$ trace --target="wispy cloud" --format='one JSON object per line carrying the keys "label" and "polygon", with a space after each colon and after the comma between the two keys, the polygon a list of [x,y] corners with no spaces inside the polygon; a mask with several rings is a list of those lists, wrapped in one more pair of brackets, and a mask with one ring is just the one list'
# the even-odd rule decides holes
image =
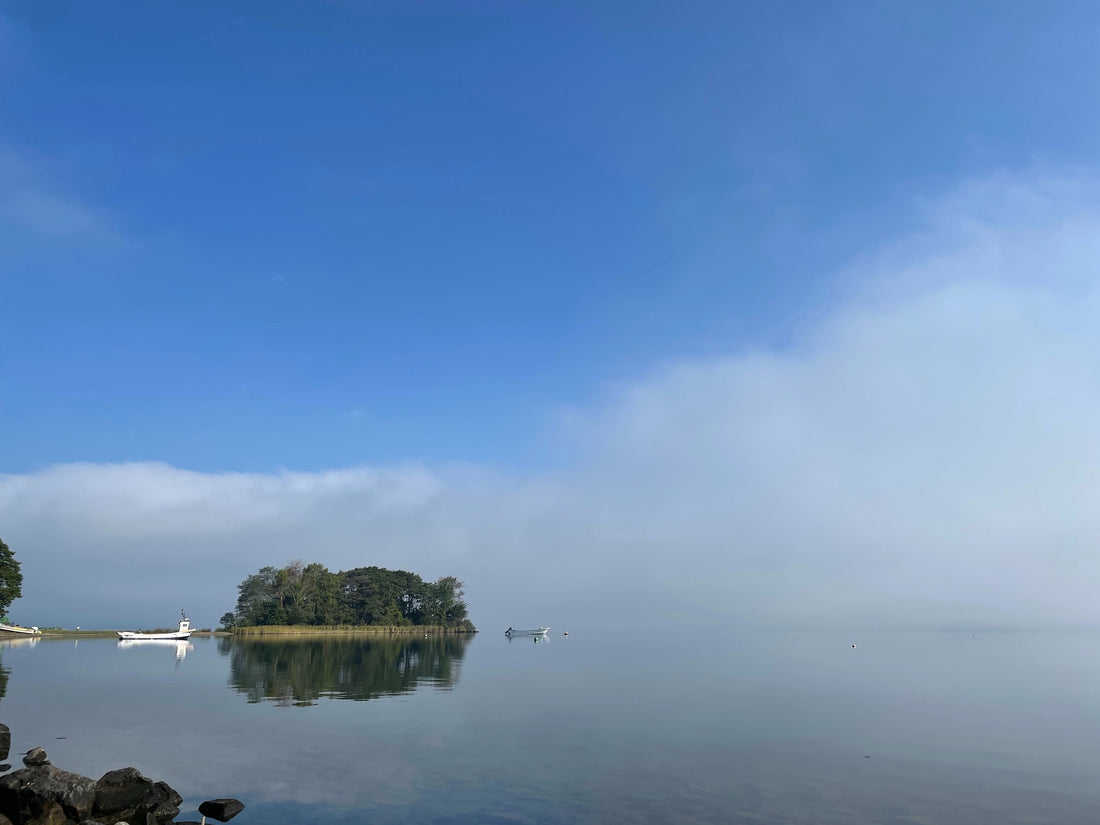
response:
{"label": "wispy cloud", "polygon": [[969,621],[999,624],[1100,623],[1092,584],[1100,574],[1100,474],[1100,278],[1100,213],[1087,185],[1052,183],[1050,177],[1010,176],[954,193],[929,210],[928,229],[917,242],[893,243],[861,266],[861,287],[827,313],[790,348],[671,363],[609,393],[604,402],[570,414],[569,432],[579,457],[572,467],[549,475],[514,477],[475,467],[358,468],[320,473],[201,474],[159,464],[65,465],[0,479],[0,530],[26,564],[27,595],[17,608],[38,622],[93,616],[155,622],[149,611],[184,597],[211,622],[233,603],[235,583],[255,567],[301,557],[339,568],[374,563],[466,578],[476,620],[492,624],[527,620],[614,625],[680,620],[787,624],[930,625]]}
{"label": "wispy cloud", "polygon": [[118,226],[118,222],[103,209],[91,206],[48,179],[31,160],[9,148],[0,145],[0,230],[13,243],[28,244],[27,232],[48,244],[64,243],[101,251],[117,251],[129,247],[130,241]]}

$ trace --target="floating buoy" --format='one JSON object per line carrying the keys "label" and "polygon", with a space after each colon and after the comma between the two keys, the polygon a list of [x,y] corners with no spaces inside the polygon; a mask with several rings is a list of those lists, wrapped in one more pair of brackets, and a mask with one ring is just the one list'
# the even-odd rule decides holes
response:
{"label": "floating buoy", "polygon": [[853,649],[857,647],[856,646],[855,644],[852,644],[852,647]]}

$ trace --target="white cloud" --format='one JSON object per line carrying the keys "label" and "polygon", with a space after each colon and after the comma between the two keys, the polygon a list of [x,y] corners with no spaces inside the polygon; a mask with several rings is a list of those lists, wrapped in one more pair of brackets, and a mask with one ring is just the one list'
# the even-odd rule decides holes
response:
{"label": "white cloud", "polygon": [[609,626],[732,619],[772,624],[1100,623],[1092,585],[1100,575],[1100,472],[1100,246],[1100,217],[1083,182],[1007,177],[965,187],[927,211],[928,230],[864,261],[852,281],[861,285],[786,351],[739,352],[722,358],[671,363],[612,392],[603,404],[571,413],[569,431],[580,457],[572,468],[542,477],[504,477],[484,468],[358,468],[320,473],[200,474],[158,464],[64,465],[25,475],[0,477],[0,532],[23,559],[28,583],[18,614],[39,622],[93,614],[115,621],[157,622],[152,610],[183,601],[208,624],[233,604],[235,582],[261,565],[303,557],[337,568],[374,563],[466,578],[475,619],[490,627],[522,621]]}

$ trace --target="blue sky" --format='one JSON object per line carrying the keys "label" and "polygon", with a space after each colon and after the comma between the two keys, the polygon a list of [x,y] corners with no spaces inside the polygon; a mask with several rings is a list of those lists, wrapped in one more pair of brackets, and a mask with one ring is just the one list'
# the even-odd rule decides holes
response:
{"label": "blue sky", "polygon": [[[34,624],[160,623],[163,604],[185,604],[203,626],[233,605],[236,583],[260,566],[314,558],[336,569],[372,563],[465,579],[477,623],[635,625],[640,601],[657,624],[745,621],[773,625],[1100,624],[1089,582],[1100,576],[1096,467],[1100,459],[1100,207],[1099,8],[1090,3],[232,3],[90,3],[8,0],[0,13],[0,534],[23,561],[27,584],[19,607]],[[105,569],[115,572],[91,594],[84,583]]]}
{"label": "blue sky", "polygon": [[404,460],[481,462],[529,468],[555,462],[556,412],[591,400],[662,360],[784,343],[842,289],[830,272],[909,219],[913,199],[964,177],[1041,160],[1091,162],[1100,142],[1091,92],[1097,67],[1097,10],[1089,4],[740,4],[312,3],[96,4],[17,0],[0,11],[6,64],[0,82],[0,132],[9,186],[35,194],[39,209],[7,209],[0,266],[4,313],[0,344],[4,442],[0,470],[19,473],[63,461],[161,460],[200,470],[309,469]]}

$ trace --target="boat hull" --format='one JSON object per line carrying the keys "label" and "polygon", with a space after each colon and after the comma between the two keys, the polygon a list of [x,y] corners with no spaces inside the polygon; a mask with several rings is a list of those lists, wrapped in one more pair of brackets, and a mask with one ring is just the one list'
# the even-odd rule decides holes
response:
{"label": "boat hull", "polygon": [[4,624],[0,624],[0,631],[8,633],[23,635],[40,635],[41,631],[36,628],[28,628],[17,626],[13,626]]}

